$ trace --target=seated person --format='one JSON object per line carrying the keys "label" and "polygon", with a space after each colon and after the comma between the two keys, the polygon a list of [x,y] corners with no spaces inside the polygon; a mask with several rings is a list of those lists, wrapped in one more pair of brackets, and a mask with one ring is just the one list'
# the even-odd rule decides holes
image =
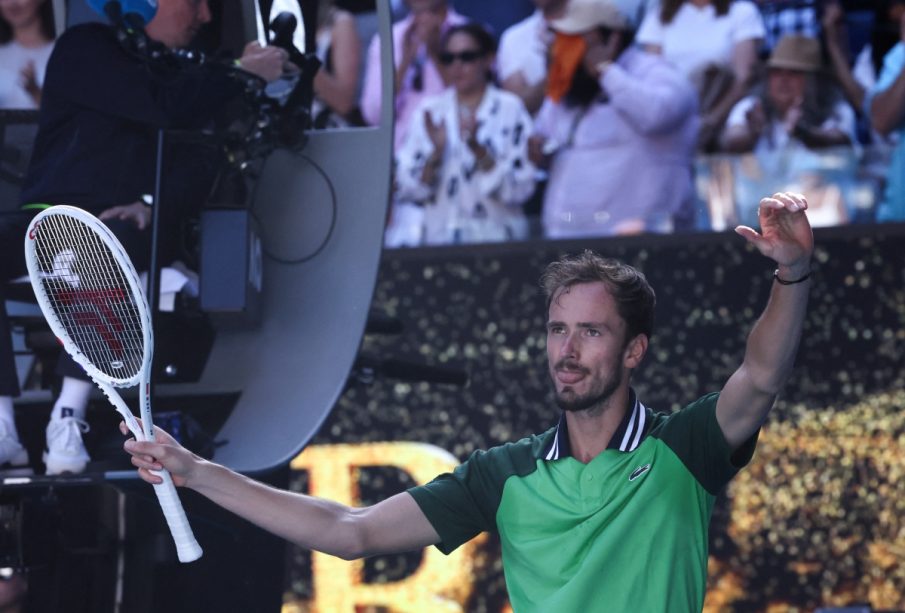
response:
{"label": "seated person", "polygon": [[[72,27],[59,38],[47,68],[39,130],[21,197],[22,210],[0,218],[0,467],[23,468],[29,461],[15,428],[12,398],[19,393],[4,297],[7,281],[25,274],[23,239],[30,221],[37,211],[57,203],[78,206],[104,219],[121,241],[138,269],[147,267],[150,211],[144,197],[154,189],[157,132],[161,128],[195,129],[208,124],[220,107],[241,94],[245,85],[224,71],[164,62],[149,66],[148,59],[128,51],[118,40],[113,26],[94,23]],[[84,417],[92,385],[78,365],[63,354],[57,372],[64,377],[61,394],[54,405],[47,429],[47,446],[44,456],[47,474],[83,471],[89,459],[80,434],[88,429]],[[188,45],[200,27],[212,19],[207,1],[160,0],[155,17],[146,26],[149,39],[171,49]],[[211,186],[205,184],[211,174],[211,162],[175,152],[166,180],[179,207],[197,206]],[[240,67],[267,81],[280,77],[288,56],[283,50],[250,43],[239,60]]]}
{"label": "seated person", "polygon": [[648,10],[638,31],[637,40],[649,51],[661,54],[694,82],[699,95],[699,111],[701,115],[699,130],[699,148],[708,153],[715,148],[717,137],[733,105],[745,96],[755,82],[759,48],[765,34],[763,20],[755,4],[746,0],[661,0],[658,9]]}
{"label": "seated person", "polygon": [[721,150],[733,153],[764,152],[793,147],[814,149],[855,144],[855,116],[850,106],[839,96],[826,97],[818,87],[817,74],[821,67],[820,45],[818,39],[797,35],[790,35],[781,39],[768,60],[766,86],[762,94],[748,97],[740,101],[732,110],[720,140]]}
{"label": "seated person", "polygon": [[51,0],[17,0],[0,2],[0,109],[35,109],[40,106],[41,90],[47,62],[53,48],[54,28]]}
{"label": "seated person", "polygon": [[493,36],[478,23],[452,26],[443,37],[440,56],[450,86],[444,93],[426,98],[414,112],[406,140],[398,154],[396,178],[399,198],[418,203],[424,207],[423,239],[426,244],[499,241],[526,238],[528,227],[520,205],[533,194],[535,171],[527,157],[527,139],[531,131],[531,119],[521,100],[516,95],[499,89],[490,82],[495,46]]}
{"label": "seated person", "polygon": [[535,133],[529,145],[532,162],[550,171],[543,207],[543,224],[546,237],[561,238],[631,234],[647,231],[668,232],[674,228],[675,215],[685,213],[692,203],[692,163],[697,135],[697,96],[689,81],[663,57],[633,46],[633,27],[629,17],[607,0],[571,0],[564,16],[551,24],[558,33],[579,36],[586,49],[578,57],[569,91],[560,101],[547,98],[535,121]]}

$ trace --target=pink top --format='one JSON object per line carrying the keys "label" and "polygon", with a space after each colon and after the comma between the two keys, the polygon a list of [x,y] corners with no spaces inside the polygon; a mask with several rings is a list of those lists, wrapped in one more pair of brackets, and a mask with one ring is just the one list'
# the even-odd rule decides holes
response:
{"label": "pink top", "polygon": [[[446,87],[441,75],[426,50],[422,48],[409,70],[400,89],[395,95],[395,148],[398,150],[404,140],[411,118],[412,112],[424,98],[442,92]],[[379,35],[375,35],[370,42],[367,58],[360,106],[363,117],[371,125],[379,125],[381,109],[381,95],[380,44]],[[394,25],[392,30],[394,67],[400,62],[405,33],[414,21],[411,15]],[[449,8],[443,29],[466,22],[466,18]],[[416,91],[415,86],[419,79],[421,83],[421,89]]]}

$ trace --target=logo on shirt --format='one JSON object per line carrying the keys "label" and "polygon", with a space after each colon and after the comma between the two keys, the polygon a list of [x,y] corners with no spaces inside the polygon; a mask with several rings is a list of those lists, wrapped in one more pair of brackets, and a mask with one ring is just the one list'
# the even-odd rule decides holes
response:
{"label": "logo on shirt", "polygon": [[637,479],[643,475],[651,469],[651,464],[649,463],[635,469],[630,475],[628,480],[631,482]]}

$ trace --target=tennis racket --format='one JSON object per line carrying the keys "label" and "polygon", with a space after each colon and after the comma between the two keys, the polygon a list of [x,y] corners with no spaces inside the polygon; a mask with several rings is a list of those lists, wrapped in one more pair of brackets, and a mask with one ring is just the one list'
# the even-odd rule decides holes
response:
{"label": "tennis racket", "polygon": [[[48,324],[67,352],[82,367],[118,411],[137,440],[155,440],[149,397],[149,379],[153,350],[153,339],[149,308],[134,267],[120,242],[103,223],[89,213],[71,206],[54,206],[41,212],[32,220],[25,239],[26,260],[32,287]],[[154,488],[175,543],[179,561],[192,562],[203,554],[193,534],[169,473],[165,470],[158,473],[164,480]],[[139,384],[141,425],[114,388],[127,388]]]}

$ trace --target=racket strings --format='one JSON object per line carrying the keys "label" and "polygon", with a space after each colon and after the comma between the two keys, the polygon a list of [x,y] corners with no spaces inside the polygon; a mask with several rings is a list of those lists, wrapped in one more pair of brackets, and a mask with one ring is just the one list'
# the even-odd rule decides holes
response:
{"label": "racket strings", "polygon": [[36,233],[36,255],[42,267],[42,284],[50,306],[75,345],[96,369],[112,379],[132,379],[142,368],[145,349],[144,335],[140,311],[134,300],[126,274],[110,248],[96,232],[83,222],[65,215],[49,215],[44,220]]}

